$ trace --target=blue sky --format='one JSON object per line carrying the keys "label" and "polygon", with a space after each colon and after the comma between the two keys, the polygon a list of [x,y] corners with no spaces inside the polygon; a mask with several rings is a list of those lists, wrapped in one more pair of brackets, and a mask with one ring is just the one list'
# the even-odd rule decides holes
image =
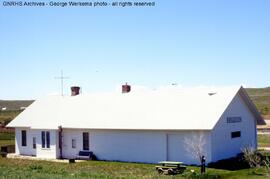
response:
{"label": "blue sky", "polygon": [[218,86],[244,84],[250,87],[261,87],[270,86],[270,1],[266,0],[204,0],[156,0],[156,6],[149,8],[113,8],[109,7],[103,8],[69,8],[7,7],[0,6],[0,92],[0,99],[35,99],[53,92],[60,92],[60,81],[54,79],[62,69],[69,79],[65,81],[65,93],[69,95],[69,86],[74,85],[82,86],[83,90],[88,92],[105,91],[114,91],[117,85],[127,82],[131,84],[151,87],[164,86],[174,83],[185,86],[213,85]]}

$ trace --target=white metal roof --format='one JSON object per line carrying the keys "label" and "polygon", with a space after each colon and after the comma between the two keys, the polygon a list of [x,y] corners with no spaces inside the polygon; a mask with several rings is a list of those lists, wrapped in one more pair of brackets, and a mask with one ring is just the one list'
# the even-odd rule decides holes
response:
{"label": "white metal roof", "polygon": [[[118,93],[83,94],[76,96],[48,96],[41,99],[37,100],[11,122],[7,127],[28,127],[36,129],[57,129],[60,125],[64,128],[78,128],[101,129],[109,129],[158,130],[209,130],[213,128],[223,113],[234,97],[242,88],[238,87],[226,87],[224,88],[210,88],[174,89],[160,90],[132,91],[126,94]],[[210,96],[209,93],[216,93]]]}

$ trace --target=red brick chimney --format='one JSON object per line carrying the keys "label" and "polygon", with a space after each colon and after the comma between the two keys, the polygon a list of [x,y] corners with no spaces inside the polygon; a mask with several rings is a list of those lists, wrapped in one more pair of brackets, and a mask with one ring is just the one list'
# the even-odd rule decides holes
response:
{"label": "red brick chimney", "polygon": [[131,86],[126,83],[125,85],[122,85],[122,93],[129,93],[131,90]]}
{"label": "red brick chimney", "polygon": [[72,86],[71,89],[71,96],[75,96],[80,94],[80,87],[76,86]]}

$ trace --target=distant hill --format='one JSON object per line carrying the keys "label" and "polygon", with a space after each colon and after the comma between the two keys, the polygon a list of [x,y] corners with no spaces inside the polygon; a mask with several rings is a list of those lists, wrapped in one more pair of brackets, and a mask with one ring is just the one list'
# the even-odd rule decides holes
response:
{"label": "distant hill", "polygon": [[18,114],[22,112],[25,107],[27,107],[35,101],[31,100],[0,100],[0,126],[3,125],[5,125],[10,121],[15,118]]}
{"label": "distant hill", "polygon": [[27,107],[35,101],[31,100],[0,100],[0,110],[4,110],[3,109],[7,111],[21,110],[26,107]]}
{"label": "distant hill", "polygon": [[255,104],[258,109],[263,117],[270,120],[270,87],[266,87],[268,88],[246,88],[246,90],[248,93],[250,97]]}

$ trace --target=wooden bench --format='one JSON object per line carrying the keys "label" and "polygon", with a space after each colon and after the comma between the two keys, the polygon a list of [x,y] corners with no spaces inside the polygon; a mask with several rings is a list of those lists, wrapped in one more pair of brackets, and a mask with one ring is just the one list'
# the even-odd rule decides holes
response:
{"label": "wooden bench", "polygon": [[94,155],[92,151],[79,151],[78,155],[76,157],[77,159],[92,160],[94,157]]}
{"label": "wooden bench", "polygon": [[159,174],[166,174],[171,175],[176,174],[183,173],[186,168],[186,166],[182,165],[183,163],[181,162],[167,161],[163,161],[158,163],[162,165],[156,166],[155,167]]}

